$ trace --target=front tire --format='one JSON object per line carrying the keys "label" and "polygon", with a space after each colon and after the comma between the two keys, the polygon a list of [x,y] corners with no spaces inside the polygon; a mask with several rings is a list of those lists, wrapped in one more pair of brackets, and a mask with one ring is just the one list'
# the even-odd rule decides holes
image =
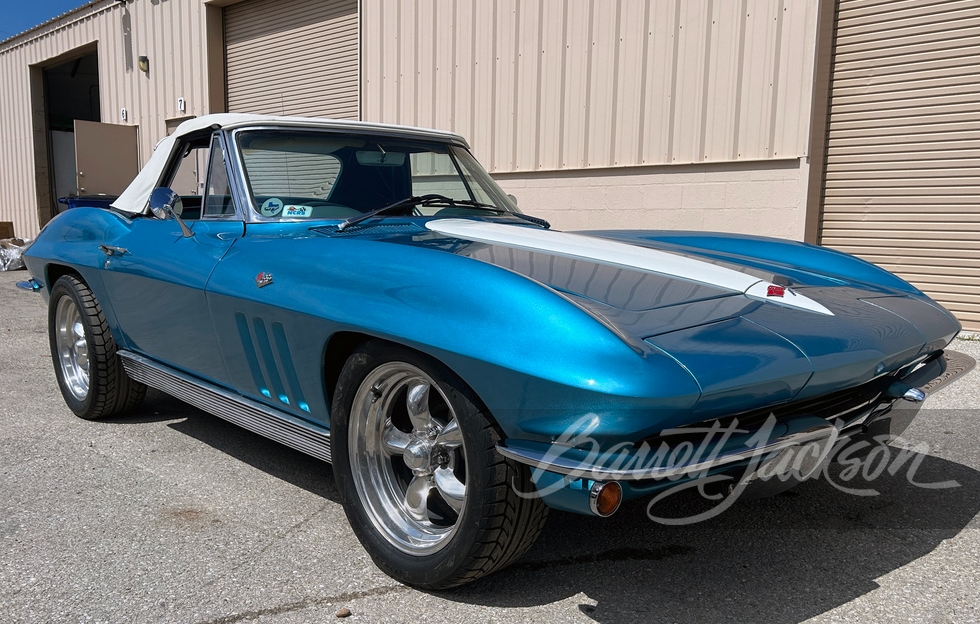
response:
{"label": "front tire", "polygon": [[445,366],[411,350],[380,341],[372,341],[359,348],[348,360],[338,380],[333,403],[331,426],[334,473],[346,513],[356,535],[379,568],[401,582],[425,589],[443,589],[467,583],[505,567],[520,557],[535,541],[547,518],[547,508],[538,497],[523,498],[514,491],[533,492],[528,468],[500,456],[495,449],[499,437],[468,387]]}
{"label": "front tire", "polygon": [[79,417],[92,420],[115,416],[138,405],[145,396],[146,386],[129,379],[116,352],[117,348],[99,304],[88,286],[75,276],[67,275],[58,279],[52,288],[49,303],[49,337],[52,357],[58,384],[68,407]]}

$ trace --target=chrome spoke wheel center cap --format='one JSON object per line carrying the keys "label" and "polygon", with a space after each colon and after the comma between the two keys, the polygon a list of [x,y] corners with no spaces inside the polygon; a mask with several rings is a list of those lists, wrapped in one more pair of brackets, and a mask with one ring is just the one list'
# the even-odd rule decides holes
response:
{"label": "chrome spoke wheel center cap", "polygon": [[404,461],[407,467],[417,476],[425,476],[431,474],[433,469],[432,455],[433,445],[429,439],[420,437],[416,437],[406,446],[403,456]]}
{"label": "chrome spoke wheel center cap", "polygon": [[355,488],[369,520],[377,531],[395,548],[411,555],[429,555],[439,551],[450,543],[464,514],[466,499],[466,477],[461,434],[452,403],[434,381],[420,369],[406,362],[393,361],[379,365],[362,380],[352,403],[348,434],[349,461]]}

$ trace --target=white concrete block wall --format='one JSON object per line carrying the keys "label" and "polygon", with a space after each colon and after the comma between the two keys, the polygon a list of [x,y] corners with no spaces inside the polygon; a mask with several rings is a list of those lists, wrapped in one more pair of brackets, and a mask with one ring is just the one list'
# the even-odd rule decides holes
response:
{"label": "white concrete block wall", "polygon": [[657,229],[715,231],[752,234],[802,240],[804,235],[805,215],[806,164],[801,158],[770,161],[547,172],[493,174],[495,178],[506,191],[516,196],[523,212],[548,219],[557,230],[593,229]]}

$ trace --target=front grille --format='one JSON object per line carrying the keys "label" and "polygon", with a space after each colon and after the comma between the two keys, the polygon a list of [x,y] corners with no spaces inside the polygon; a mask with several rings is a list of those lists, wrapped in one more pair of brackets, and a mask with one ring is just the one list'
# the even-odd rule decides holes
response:
{"label": "front grille", "polygon": [[[807,399],[771,406],[698,423],[686,426],[700,429],[711,426],[717,422],[722,429],[732,426],[737,420],[737,428],[751,431],[762,427],[771,414],[779,421],[792,416],[806,415],[820,418],[832,423],[838,420],[842,421],[845,427],[857,421],[874,410],[890,405],[895,399],[882,396],[886,389],[895,381],[896,377],[889,375],[855,387]],[[685,439],[682,427],[673,428],[669,440],[670,445],[676,444]],[[655,435],[640,441],[636,446],[646,443],[654,447],[662,441],[661,436]],[[704,433],[691,434],[691,439],[703,439]]]}

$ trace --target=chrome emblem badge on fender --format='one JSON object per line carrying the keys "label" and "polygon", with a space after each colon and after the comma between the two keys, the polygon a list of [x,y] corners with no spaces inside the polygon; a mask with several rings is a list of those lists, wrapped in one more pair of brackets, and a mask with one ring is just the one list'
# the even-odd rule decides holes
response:
{"label": "chrome emblem badge on fender", "polygon": [[261,288],[267,286],[273,282],[273,274],[266,272],[260,272],[255,278],[256,287]]}

